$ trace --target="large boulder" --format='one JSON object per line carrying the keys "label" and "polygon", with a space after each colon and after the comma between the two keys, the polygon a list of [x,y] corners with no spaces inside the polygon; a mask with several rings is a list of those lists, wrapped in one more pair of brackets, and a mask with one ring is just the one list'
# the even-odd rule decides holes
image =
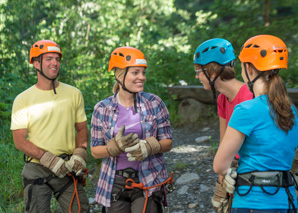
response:
{"label": "large boulder", "polygon": [[181,101],[179,106],[178,113],[179,116],[184,123],[193,123],[197,122],[199,118],[206,117],[208,114],[209,110],[208,105],[200,102],[194,99],[189,98]]}

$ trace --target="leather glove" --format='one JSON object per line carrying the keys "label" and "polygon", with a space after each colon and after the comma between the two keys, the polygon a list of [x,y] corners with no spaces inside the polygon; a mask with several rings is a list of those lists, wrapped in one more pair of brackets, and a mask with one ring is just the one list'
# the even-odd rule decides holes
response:
{"label": "leather glove", "polygon": [[223,182],[223,186],[225,189],[227,193],[233,194],[235,190],[236,179],[237,177],[237,173],[235,168],[230,168],[225,176],[224,175]]}
{"label": "leather glove", "polygon": [[[161,150],[161,146],[157,139],[156,138],[152,136],[153,137],[150,137],[145,140],[140,140],[138,144],[133,147],[127,148],[126,147],[125,152],[127,152],[128,161],[141,161],[148,157],[148,156],[159,153]],[[137,147],[137,148],[135,151],[134,149]]]}
{"label": "leather glove", "polygon": [[[125,130],[125,126],[123,125],[122,125],[119,131],[114,138],[111,139],[107,144],[107,150],[110,156],[116,157],[117,156],[122,153],[124,153],[125,148],[134,146],[135,145],[139,142],[138,135],[136,134],[131,133],[125,136],[123,136],[123,134]],[[136,150],[138,148],[136,147],[132,150]]]}
{"label": "leather glove", "polygon": [[216,186],[214,196],[212,198],[212,204],[214,208],[217,212],[218,213],[227,213],[228,211],[229,205],[228,200],[229,202],[229,196],[226,191],[226,190],[223,186],[223,184],[221,184],[218,182],[216,182]]}
{"label": "leather glove", "polygon": [[40,164],[49,169],[57,176],[60,178],[64,178],[67,173],[71,172],[71,167],[61,158],[52,154],[51,152],[45,152],[41,158],[40,159]]}
{"label": "leather glove", "polygon": [[73,153],[69,161],[67,162],[72,169],[72,171],[76,173],[76,176],[79,176],[82,171],[86,169],[86,162],[88,155],[87,151],[83,148],[78,148],[74,149]]}

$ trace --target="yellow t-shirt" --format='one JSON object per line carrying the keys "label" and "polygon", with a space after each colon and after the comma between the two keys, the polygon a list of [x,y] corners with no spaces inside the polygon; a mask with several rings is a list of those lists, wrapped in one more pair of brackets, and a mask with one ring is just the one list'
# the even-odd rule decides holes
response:
{"label": "yellow t-shirt", "polygon": [[[27,139],[38,147],[44,150],[49,151],[55,155],[59,155],[63,153],[72,154],[75,147],[75,123],[83,122],[87,120],[84,108],[84,101],[81,92],[76,88],[60,82],[56,90],[57,94],[54,94],[53,90],[40,90],[34,85],[23,92],[16,97],[13,104],[11,122],[11,130],[23,129],[27,129],[28,132]],[[32,162],[40,162],[33,158]]]}

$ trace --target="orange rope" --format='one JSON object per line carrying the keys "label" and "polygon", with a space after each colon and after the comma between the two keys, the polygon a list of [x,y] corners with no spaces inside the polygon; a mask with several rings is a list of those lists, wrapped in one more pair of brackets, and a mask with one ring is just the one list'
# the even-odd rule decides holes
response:
{"label": "orange rope", "polygon": [[[67,175],[72,177],[74,184],[74,190],[71,201],[70,202],[69,209],[69,213],[71,213],[71,208],[75,197],[76,197],[78,204],[78,213],[80,213],[81,209],[81,207],[79,199],[79,195],[77,189],[78,179],[78,175],[77,177],[74,173],[68,173]],[[84,177],[85,175],[87,179],[89,173],[89,169],[85,169],[84,172],[85,173],[82,173],[79,177],[82,177],[84,180]],[[83,186],[85,186],[84,184],[83,182]]]}
{"label": "orange rope", "polygon": [[132,179],[127,179],[126,182],[125,188],[129,189],[138,188],[144,190],[146,194],[146,197],[144,206],[143,213],[145,213],[147,205],[148,199],[148,189],[154,188],[165,184],[169,184],[173,183],[173,172],[171,172],[171,174],[169,178],[165,181],[156,185],[148,187],[144,187],[144,184],[142,183],[134,183],[136,182]]}

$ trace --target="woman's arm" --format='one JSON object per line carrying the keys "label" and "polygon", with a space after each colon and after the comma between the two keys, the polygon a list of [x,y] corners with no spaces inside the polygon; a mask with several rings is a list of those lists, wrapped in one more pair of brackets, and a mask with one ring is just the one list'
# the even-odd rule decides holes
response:
{"label": "woman's arm", "polygon": [[214,159],[213,166],[215,173],[220,174],[218,175],[224,176],[227,172],[230,167],[235,155],[237,154],[242,145],[245,138],[245,135],[239,131],[233,128],[228,126],[225,134],[222,141],[219,146],[219,148]]}
{"label": "woman's arm", "polygon": [[107,150],[107,146],[105,145],[100,145],[102,146],[97,146],[91,147],[91,152],[92,156],[96,159],[108,157],[109,155],[109,154]]}
{"label": "woman's arm", "polygon": [[219,116],[219,120],[220,130],[220,143],[222,141],[227,127],[226,123],[226,119],[223,118]]}
{"label": "woman's arm", "polygon": [[164,140],[160,140],[159,142],[161,145],[161,149],[160,153],[169,152],[172,148],[172,140],[170,139],[162,139]]}

